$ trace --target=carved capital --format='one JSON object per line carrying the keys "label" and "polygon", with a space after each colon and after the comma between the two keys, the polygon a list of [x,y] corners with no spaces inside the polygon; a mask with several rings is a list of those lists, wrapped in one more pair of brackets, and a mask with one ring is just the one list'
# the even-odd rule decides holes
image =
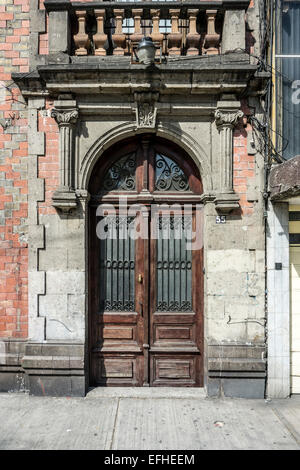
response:
{"label": "carved capital", "polygon": [[51,112],[51,117],[53,117],[56,121],[59,126],[70,125],[74,125],[76,122],[78,118],[79,114],[78,109],[63,109],[65,110],[53,108]]}
{"label": "carved capital", "polygon": [[242,118],[244,114],[241,110],[231,110],[229,111],[225,110],[217,109],[215,113],[215,118],[217,127],[220,128],[226,126],[234,128],[237,124],[238,120]]}
{"label": "carved capital", "polygon": [[157,102],[159,98],[159,94],[154,92],[144,92],[140,93],[135,93],[135,100],[137,105],[136,110],[137,128],[155,128],[156,124],[157,110],[156,102]]}

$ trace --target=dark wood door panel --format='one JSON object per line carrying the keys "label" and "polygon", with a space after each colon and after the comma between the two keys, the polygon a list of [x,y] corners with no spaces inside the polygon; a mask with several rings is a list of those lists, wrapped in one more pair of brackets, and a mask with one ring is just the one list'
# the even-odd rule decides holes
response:
{"label": "dark wood door panel", "polygon": [[198,372],[200,365],[200,357],[196,355],[191,355],[179,353],[177,354],[173,351],[168,354],[153,354],[151,357],[150,367],[151,371],[151,386],[187,386],[191,387],[196,386],[202,386]]}
{"label": "dark wood door panel", "polygon": [[154,312],[152,316],[152,326],[151,345],[154,346],[164,345],[170,347],[178,344],[182,346],[196,346],[196,317],[195,313],[166,313]]}
{"label": "dark wood door panel", "polygon": [[114,352],[115,353],[107,354],[100,353],[97,355],[95,354],[93,358],[93,370],[94,384],[110,386],[142,386],[142,375],[143,359],[142,355],[133,355]]}
{"label": "dark wood door panel", "polygon": [[115,347],[119,349],[123,347],[129,349],[130,345],[136,350],[141,343],[141,339],[139,337],[139,329],[141,326],[141,319],[139,319],[138,314],[134,312],[130,313],[126,312],[108,312],[110,313],[99,314],[95,317],[98,319],[94,321],[94,335],[95,339],[94,348],[102,348]]}

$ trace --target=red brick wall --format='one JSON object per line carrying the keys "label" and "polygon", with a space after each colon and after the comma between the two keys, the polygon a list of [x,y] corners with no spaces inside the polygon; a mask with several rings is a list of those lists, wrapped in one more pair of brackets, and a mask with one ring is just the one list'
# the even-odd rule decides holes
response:
{"label": "red brick wall", "polygon": [[45,155],[39,157],[38,166],[39,170],[38,177],[45,179],[45,201],[39,203],[39,214],[52,214],[56,213],[56,209],[52,205],[52,201],[51,199],[54,191],[58,188],[59,182],[59,131],[58,126],[54,119],[50,117],[50,111],[53,106],[53,101],[47,99],[45,107],[47,112],[43,116],[40,112],[39,119],[39,132],[45,132]]}
{"label": "red brick wall", "polygon": [[[247,202],[247,184],[249,179],[255,178],[255,155],[249,155],[247,147],[248,133],[251,129],[251,125],[249,123],[245,128],[244,125],[243,120],[241,120],[235,130],[234,135],[234,150],[233,173],[233,178],[234,190],[240,195],[240,203],[242,214],[247,215],[251,215],[253,212],[254,206],[253,202]],[[242,109],[245,115],[251,114],[245,101],[242,101]]]}
{"label": "red brick wall", "polygon": [[17,337],[21,338],[27,336],[27,315],[28,311],[27,300],[28,267],[27,228],[27,113],[24,101],[17,86],[11,79],[11,72],[28,72],[29,5],[29,0],[6,0],[0,6],[0,119],[12,118],[12,125],[5,130],[0,125],[0,337]]}

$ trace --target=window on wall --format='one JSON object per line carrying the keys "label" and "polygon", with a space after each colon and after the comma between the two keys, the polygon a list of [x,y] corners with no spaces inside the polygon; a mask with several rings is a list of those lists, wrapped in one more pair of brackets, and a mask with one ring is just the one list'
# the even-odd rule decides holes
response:
{"label": "window on wall", "polygon": [[277,71],[277,106],[276,113],[278,121],[278,126],[279,133],[277,147],[282,149],[283,156],[288,159],[300,154],[300,53],[300,0],[277,0],[277,13],[275,29],[276,41],[276,48],[275,67]]}

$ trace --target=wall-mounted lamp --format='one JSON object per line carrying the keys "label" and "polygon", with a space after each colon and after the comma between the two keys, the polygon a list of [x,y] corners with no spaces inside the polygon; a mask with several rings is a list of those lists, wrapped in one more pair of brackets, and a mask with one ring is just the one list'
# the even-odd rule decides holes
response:
{"label": "wall-mounted lamp", "polygon": [[154,63],[155,62],[156,48],[153,42],[151,37],[144,37],[139,43],[135,52],[135,54],[139,63],[141,63],[145,65],[150,65]]}

